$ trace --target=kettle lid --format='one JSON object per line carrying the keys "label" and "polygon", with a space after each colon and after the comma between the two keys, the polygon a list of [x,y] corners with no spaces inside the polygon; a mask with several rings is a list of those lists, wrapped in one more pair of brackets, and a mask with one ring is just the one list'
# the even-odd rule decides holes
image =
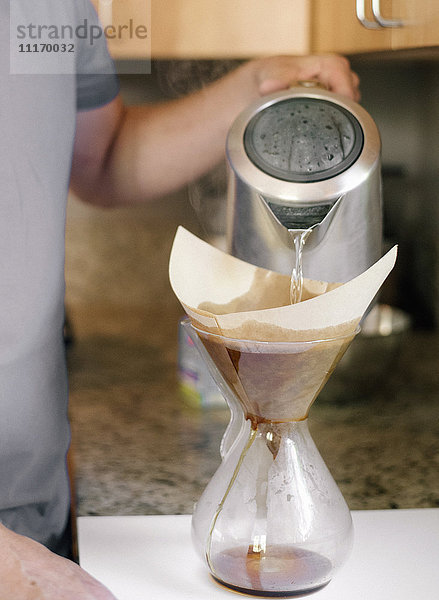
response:
{"label": "kettle lid", "polygon": [[281,100],[267,106],[255,114],[247,124],[244,134],[244,146],[246,154],[253,164],[266,174],[285,181],[301,183],[322,181],[334,177],[348,169],[360,156],[364,143],[364,134],[360,124],[353,114],[340,105],[323,98],[317,98],[296,96]]}

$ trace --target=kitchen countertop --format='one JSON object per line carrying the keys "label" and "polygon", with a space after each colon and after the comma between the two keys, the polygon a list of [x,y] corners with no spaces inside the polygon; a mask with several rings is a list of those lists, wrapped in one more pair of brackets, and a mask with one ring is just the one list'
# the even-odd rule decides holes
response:
{"label": "kitchen countertop", "polygon": [[[177,302],[171,299],[163,306],[134,307],[99,303],[70,307],[69,315],[74,326],[76,339],[68,352],[70,379],[70,413],[72,421],[78,515],[133,515],[188,514],[219,463],[219,442],[228,421],[227,408],[196,408],[187,404],[179,391],[177,377],[177,324],[182,312]],[[407,336],[397,360],[392,364],[387,381],[365,399],[360,388],[347,399],[319,398],[311,409],[310,426],[312,436],[351,509],[374,509],[439,507],[439,336],[437,332],[412,331]]]}
{"label": "kitchen countertop", "polygon": [[[184,193],[136,208],[105,211],[71,200],[67,224],[66,280],[67,284],[66,307],[76,340],[68,351],[70,382],[70,413],[72,425],[78,515],[133,515],[188,514],[218,465],[220,440],[228,421],[227,408],[206,409],[190,407],[180,395],[177,378],[178,322],[183,313],[168,284],[167,263],[175,230],[180,223],[196,234],[204,233],[196,212]],[[399,355],[387,365],[386,385],[378,382],[368,397],[365,387],[376,380],[369,374],[341,400],[336,393],[325,394],[331,384],[331,379],[310,411],[310,427],[312,436],[352,510],[398,508],[439,507],[439,332],[413,331],[406,336]],[[373,355],[371,359],[379,362],[381,357]]]}
{"label": "kitchen countertop", "polygon": [[[78,534],[81,566],[109,588],[119,600],[143,600],[147,598],[160,598],[164,600],[224,600],[233,598],[229,590],[213,581],[191,543],[189,515],[148,516],[79,517],[78,522]],[[436,563],[439,550],[439,509],[376,511],[352,511],[355,535],[351,555],[329,585],[310,596],[319,600],[386,600],[390,599],[409,600],[416,598],[431,600],[437,598],[439,575]],[[178,556],[178,561],[169,559]]]}

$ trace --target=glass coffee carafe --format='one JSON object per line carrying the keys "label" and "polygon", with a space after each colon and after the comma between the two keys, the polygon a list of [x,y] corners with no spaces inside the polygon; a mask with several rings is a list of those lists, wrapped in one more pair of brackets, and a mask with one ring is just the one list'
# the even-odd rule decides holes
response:
{"label": "glass coffee carafe", "polygon": [[309,409],[354,336],[298,342],[270,342],[232,339],[195,329],[187,320],[185,326],[198,346],[214,378],[222,390],[231,411],[231,419],[221,444],[222,462],[197,504],[192,518],[192,533],[195,546],[216,580],[228,587],[247,594],[267,596],[292,596],[316,590],[326,585],[347,558],[352,544],[352,522],[349,509],[310,436],[307,423]]}

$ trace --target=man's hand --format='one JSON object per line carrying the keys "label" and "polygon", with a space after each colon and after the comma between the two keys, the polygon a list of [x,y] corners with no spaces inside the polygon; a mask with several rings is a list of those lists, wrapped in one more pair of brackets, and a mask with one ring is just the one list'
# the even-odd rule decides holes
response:
{"label": "man's hand", "polygon": [[116,600],[114,596],[101,584],[73,562],[55,555],[43,546],[30,539],[14,533],[0,524],[0,600]]}
{"label": "man's hand", "polygon": [[254,60],[246,63],[199,91],[174,101],[150,105],[125,108],[119,97],[107,105],[78,115],[72,170],[72,186],[79,196],[95,204],[110,206],[132,204],[161,196],[182,187],[205,173],[223,158],[227,133],[232,122],[249,103],[266,94],[287,88],[303,80],[316,80],[329,90],[355,100],[359,100],[359,80],[346,59],[337,55],[302,56],[281,56]]}
{"label": "man's hand", "polygon": [[301,81],[312,80],[317,81],[329,90],[359,102],[360,97],[359,86],[359,79],[356,73],[351,70],[349,62],[346,58],[338,55],[317,55],[313,56],[295,57],[285,56],[262,59],[249,64],[255,69],[255,75],[260,95],[263,95],[291,87]]}

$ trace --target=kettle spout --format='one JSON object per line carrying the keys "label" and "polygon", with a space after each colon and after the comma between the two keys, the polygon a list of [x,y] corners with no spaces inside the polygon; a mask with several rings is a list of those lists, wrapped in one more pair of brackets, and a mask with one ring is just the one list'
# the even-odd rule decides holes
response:
{"label": "kettle spout", "polygon": [[278,237],[288,247],[294,247],[294,239],[301,235],[307,240],[306,246],[310,249],[319,245],[325,236],[345,196],[346,195],[342,195],[333,202],[311,206],[307,205],[289,204],[280,204],[264,197],[260,195],[261,205],[265,214],[272,226],[275,230]]}

